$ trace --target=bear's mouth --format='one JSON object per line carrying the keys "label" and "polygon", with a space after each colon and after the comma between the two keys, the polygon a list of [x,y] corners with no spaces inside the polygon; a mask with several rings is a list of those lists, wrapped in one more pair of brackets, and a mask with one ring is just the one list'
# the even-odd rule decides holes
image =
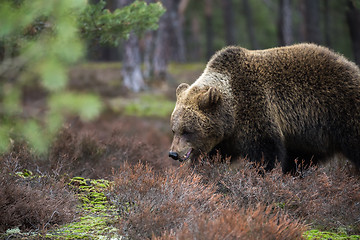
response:
{"label": "bear's mouth", "polygon": [[190,148],[187,153],[183,156],[181,156],[183,157],[179,159],[180,162],[187,161],[185,160],[189,159],[191,154],[193,150],[193,148]]}

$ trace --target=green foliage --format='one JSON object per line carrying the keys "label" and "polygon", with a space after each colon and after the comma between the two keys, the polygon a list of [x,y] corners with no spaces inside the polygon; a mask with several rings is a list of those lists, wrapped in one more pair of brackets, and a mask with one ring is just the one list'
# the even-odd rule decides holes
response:
{"label": "green foliage", "polygon": [[360,239],[360,235],[352,235],[350,236],[345,233],[340,233],[326,232],[322,232],[318,230],[308,230],[310,231],[306,231],[304,234],[305,239],[310,240],[320,240],[324,239],[341,240],[358,240]]}
{"label": "green foliage", "polygon": [[[3,1],[0,10],[0,45],[2,52],[0,56],[0,78],[1,82],[0,87],[1,106],[3,110],[0,116],[0,151],[2,152],[8,149],[10,136],[24,136],[32,147],[39,152],[45,152],[53,136],[62,125],[64,110],[69,111],[73,114],[78,114],[85,119],[90,119],[94,117],[100,112],[101,106],[100,101],[90,94],[70,94],[66,88],[68,80],[67,72],[70,65],[78,61],[83,55],[84,50],[83,43],[78,32],[77,16],[86,8],[87,1],[58,0],[54,1],[38,0],[26,0],[15,3],[11,1]],[[25,116],[21,101],[23,87],[33,83],[39,79],[39,85],[43,87],[48,94],[48,98],[45,123],[36,116]]]}
{"label": "green foliage", "polygon": [[80,18],[82,33],[86,39],[92,39],[104,44],[117,45],[122,38],[127,38],[132,30],[137,33],[140,33],[148,29],[154,30],[158,28],[158,20],[165,10],[160,2],[148,4],[146,2],[138,0],[127,6],[112,12],[105,8],[106,2],[102,0],[98,4],[92,5],[88,5],[86,10],[81,14]]}
{"label": "green foliage", "polygon": [[[8,150],[14,137],[23,136],[38,153],[46,152],[55,134],[61,127],[67,115],[79,115],[82,120],[90,120],[100,115],[102,104],[99,98],[93,94],[72,92],[67,89],[69,67],[80,60],[84,55],[84,43],[82,38],[93,38],[102,43],[117,44],[121,38],[126,37],[130,31],[140,32],[146,29],[156,29],[158,18],[164,13],[164,9],[160,3],[148,4],[142,1],[136,1],[132,4],[122,9],[117,9],[112,13],[104,8],[106,3],[102,1],[95,5],[89,5],[86,0],[21,0],[17,1],[3,0],[0,7],[0,146],[0,153]],[[42,86],[47,97],[44,101],[45,110],[41,115],[25,112],[22,103],[22,95],[24,87],[35,85]]]}

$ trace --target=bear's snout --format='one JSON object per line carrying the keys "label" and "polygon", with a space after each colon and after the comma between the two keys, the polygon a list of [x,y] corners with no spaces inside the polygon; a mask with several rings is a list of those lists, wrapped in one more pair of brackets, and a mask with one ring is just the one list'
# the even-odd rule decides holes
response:
{"label": "bear's snout", "polygon": [[179,158],[179,156],[177,152],[170,151],[169,153],[169,157],[170,157],[175,160],[178,160]]}

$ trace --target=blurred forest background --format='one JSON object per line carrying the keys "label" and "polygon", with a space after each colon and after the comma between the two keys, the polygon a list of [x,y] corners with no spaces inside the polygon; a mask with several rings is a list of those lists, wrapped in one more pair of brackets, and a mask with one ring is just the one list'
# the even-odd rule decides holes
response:
{"label": "blurred forest background", "polygon": [[[124,64],[123,77],[127,86],[136,91],[144,87],[144,79],[163,79],[167,74],[167,64],[172,61],[181,62],[207,61],[212,55],[216,51],[227,45],[237,45],[251,49],[262,49],[302,42],[311,42],[327,46],[343,54],[360,65],[360,0],[221,0],[163,0],[162,3],[166,10],[165,14],[160,18],[159,27],[156,31],[149,31],[141,36],[131,35],[129,39],[121,43],[119,47],[103,47],[96,44],[89,44],[88,59],[94,61],[114,61],[123,60]],[[133,1],[125,0],[107,0],[107,7],[113,10]],[[140,62],[144,62],[144,68],[141,76],[139,68]],[[132,80],[131,84],[126,80],[129,76]]]}
{"label": "blurred forest background", "polygon": [[[128,93],[138,93],[144,90],[169,89],[168,96],[174,95],[172,90],[182,81],[193,82],[200,75],[205,64],[216,51],[227,45],[237,45],[251,49],[262,49],[302,42],[311,42],[327,46],[343,54],[360,65],[360,0],[195,0],[148,0],[144,1],[122,0],[91,0],[71,1],[17,0],[13,1],[3,0],[0,6],[0,95],[4,117],[0,119],[0,151],[6,150],[10,145],[8,133],[24,134],[32,146],[44,153],[51,139],[61,127],[66,115],[78,114],[82,120],[90,120],[100,115],[104,105],[103,98],[97,94],[123,96]],[[38,118],[40,112],[25,112],[26,90],[37,86],[41,88],[45,101],[42,123]],[[189,63],[188,68],[183,70],[176,65],[170,63],[180,64]],[[178,74],[192,72],[186,76],[179,77]],[[103,62],[102,67],[95,63]],[[41,96],[37,93],[32,95]]]}

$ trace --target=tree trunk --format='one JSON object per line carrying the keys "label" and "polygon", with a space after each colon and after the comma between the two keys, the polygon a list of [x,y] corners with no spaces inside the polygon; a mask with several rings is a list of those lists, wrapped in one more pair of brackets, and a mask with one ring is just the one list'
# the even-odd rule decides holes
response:
{"label": "tree trunk", "polygon": [[124,51],[122,73],[123,78],[124,86],[131,90],[135,92],[139,92],[145,88],[145,83],[142,75],[141,68],[141,59],[139,45],[138,37],[133,33],[131,33],[129,39],[125,42]]}
{"label": "tree trunk", "polygon": [[[179,15],[174,12],[170,15],[171,19],[170,21],[171,27],[171,33],[170,37],[171,39],[171,43],[170,43],[172,55],[172,59],[179,62],[185,62],[186,59],[185,54],[185,44],[183,34],[183,26],[180,20]],[[173,10],[176,11],[176,9]]]}
{"label": "tree trunk", "polygon": [[[135,92],[139,92],[141,90],[145,88],[145,83],[142,75],[141,68],[141,58],[138,37],[133,33],[131,33],[128,40],[125,41],[124,46],[123,65],[121,73],[123,78],[124,86],[131,90]],[[117,0],[117,7],[120,8],[125,6],[133,2],[132,0]]]}
{"label": "tree trunk", "polygon": [[324,28],[325,34],[324,32],[325,40],[325,45],[331,48],[332,47],[331,36],[331,27],[330,29],[331,24],[330,22],[331,20],[330,15],[329,0],[323,0],[324,8]]}
{"label": "tree trunk", "polygon": [[173,49],[174,54],[175,52],[174,60],[181,62],[185,62],[186,60],[186,47],[183,30],[184,20],[184,15],[186,10],[189,3],[189,0],[178,0],[174,5],[174,13],[177,13],[172,15],[173,21],[172,20],[173,26],[173,27],[177,41],[175,41],[179,44]]}
{"label": "tree trunk", "polygon": [[212,23],[213,17],[212,4],[212,0],[206,0],[204,1],[205,7],[205,22],[206,42],[206,58],[209,59],[211,58],[214,53],[213,44],[214,35],[213,32],[213,21]]}
{"label": "tree trunk", "polygon": [[245,15],[246,21],[246,26],[249,37],[250,42],[252,50],[253,49],[259,49],[259,45],[256,38],[254,29],[254,25],[252,13],[252,10],[248,0],[243,0],[243,10]]}
{"label": "tree trunk", "polygon": [[168,22],[170,21],[170,15],[168,12],[168,8],[166,12],[162,17],[161,16],[159,23],[159,27],[156,33],[155,44],[154,54],[153,59],[153,65],[152,63],[153,69],[154,79],[162,81],[166,80],[167,74],[167,66],[171,55],[170,50],[170,39],[168,27],[169,26]]}
{"label": "tree trunk", "polygon": [[154,77],[159,80],[165,80],[167,75],[167,66],[170,60],[173,59],[179,61],[185,61],[185,45],[182,30],[182,26],[181,17],[179,17],[179,13],[180,1],[174,0],[163,0],[162,3],[166,9],[166,11],[160,19],[155,41],[155,46],[154,55],[153,59]]}
{"label": "tree trunk", "polygon": [[198,61],[202,59],[202,55],[201,36],[201,29],[199,17],[198,15],[192,15],[191,18],[191,24],[190,28],[191,34],[187,37],[188,59],[191,61]]}
{"label": "tree trunk", "polygon": [[279,45],[284,46],[292,44],[293,40],[292,25],[292,12],[291,7],[290,0],[280,0],[279,3],[279,24],[278,28],[279,38]]}
{"label": "tree trunk", "polygon": [[305,26],[305,39],[308,43],[309,42],[320,44],[322,43],[321,31],[320,24],[320,1],[318,0],[304,0],[305,6],[303,14],[304,14]]}
{"label": "tree trunk", "polygon": [[346,15],[351,37],[353,50],[355,61],[358,66],[360,66],[360,32],[359,28],[360,24],[360,9],[355,6],[353,1],[349,0],[347,1],[348,5],[348,9],[346,13]]}
{"label": "tree trunk", "polygon": [[232,0],[223,0],[222,2],[223,16],[224,20],[225,34],[226,44],[229,45],[233,45],[236,43],[235,36],[234,20],[234,16],[233,11],[234,11],[233,2]]}
{"label": "tree trunk", "polygon": [[153,56],[154,40],[154,31],[149,31],[145,33],[144,44],[144,68],[143,75],[145,79],[150,79],[153,75],[153,69],[152,62],[151,60]]}

